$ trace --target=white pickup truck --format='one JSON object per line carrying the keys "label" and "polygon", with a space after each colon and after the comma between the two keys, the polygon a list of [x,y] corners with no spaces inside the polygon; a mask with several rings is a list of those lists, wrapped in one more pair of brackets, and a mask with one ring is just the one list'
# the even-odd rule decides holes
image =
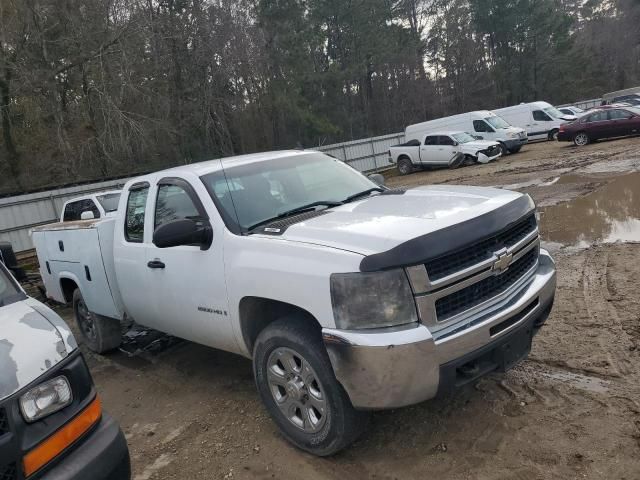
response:
{"label": "white pickup truck", "polygon": [[332,157],[313,151],[284,151],[233,157],[185,166],[140,177],[125,184],[116,217],[56,224],[35,229],[33,235],[48,296],[60,302],[72,303],[86,345],[100,353],[119,346],[122,322],[134,321],[182,338],[252,358],[257,388],[263,402],[286,438],[298,447],[318,455],[329,455],[349,445],[364,430],[368,410],[394,408],[418,403],[490,372],[507,370],[528,354],[533,336],[549,315],[555,292],[554,260],[540,246],[533,201],[528,195],[492,188],[433,186],[404,191],[385,188]]}
{"label": "white pickup truck", "polygon": [[435,166],[447,166],[451,168],[456,168],[466,161],[471,161],[481,163],[487,163],[500,157],[503,152],[498,142],[486,140],[479,140],[465,132],[432,132],[434,133],[423,134],[418,138],[399,145],[390,147],[389,154],[391,163],[396,164],[400,174],[405,175],[411,173],[416,167]]}

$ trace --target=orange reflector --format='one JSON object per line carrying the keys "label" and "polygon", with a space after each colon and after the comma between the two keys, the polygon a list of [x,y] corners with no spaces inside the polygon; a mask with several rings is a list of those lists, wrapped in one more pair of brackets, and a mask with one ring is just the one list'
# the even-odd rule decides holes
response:
{"label": "orange reflector", "polygon": [[24,475],[27,477],[33,474],[57,456],[81,436],[101,418],[101,404],[100,400],[97,396],[87,407],[68,423],[41,443],[26,455],[23,459]]}

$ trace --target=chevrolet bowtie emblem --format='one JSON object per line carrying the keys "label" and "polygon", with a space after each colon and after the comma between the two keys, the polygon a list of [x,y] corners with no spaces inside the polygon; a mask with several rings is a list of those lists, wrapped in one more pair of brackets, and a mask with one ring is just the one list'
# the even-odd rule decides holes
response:
{"label": "chevrolet bowtie emblem", "polygon": [[494,263],[492,269],[495,275],[501,274],[508,269],[511,263],[513,257],[513,253],[508,253],[505,251],[496,252],[498,259]]}

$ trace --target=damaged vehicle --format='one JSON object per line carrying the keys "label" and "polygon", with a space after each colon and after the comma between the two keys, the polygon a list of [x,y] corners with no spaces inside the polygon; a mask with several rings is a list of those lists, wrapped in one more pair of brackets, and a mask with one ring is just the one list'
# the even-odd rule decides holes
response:
{"label": "damaged vehicle", "polygon": [[432,186],[406,190],[388,190],[335,158],[313,151],[282,151],[231,157],[178,167],[136,178],[125,184],[116,217],[37,227],[33,234],[45,287],[52,300],[72,304],[85,343],[96,352],[107,352],[121,344],[121,325],[132,321],[182,338],[251,358],[257,389],[264,404],[285,437],[297,447],[317,455],[330,455],[350,445],[366,427],[369,410],[397,408],[422,402],[495,371],[507,371],[528,355],[535,334],[547,320],[555,294],[555,266],[550,254],[541,248],[533,201],[528,195],[499,189],[458,186]]}
{"label": "damaged vehicle", "polygon": [[503,154],[499,142],[478,139],[466,132],[435,132],[423,135],[418,139],[414,139],[400,145],[390,147],[389,154],[389,162],[397,165],[397,169],[402,176],[410,173],[419,167],[442,166],[453,168],[460,166],[466,161],[470,163],[487,163],[497,159]]}
{"label": "damaged vehicle", "polygon": [[29,298],[0,261],[0,480],[44,479],[49,480],[125,480],[130,478],[130,466],[128,448],[124,437],[117,423],[103,411],[88,369],[69,328],[57,314],[35,299]]}

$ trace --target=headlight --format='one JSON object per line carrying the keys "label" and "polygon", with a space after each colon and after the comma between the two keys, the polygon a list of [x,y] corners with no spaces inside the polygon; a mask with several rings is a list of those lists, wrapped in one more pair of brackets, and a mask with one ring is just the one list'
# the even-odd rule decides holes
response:
{"label": "headlight", "polygon": [[509,133],[506,135],[510,138],[518,138],[519,134],[517,133]]}
{"label": "headlight", "polygon": [[68,381],[65,376],[60,376],[47,381],[31,389],[20,398],[20,406],[23,416],[27,422],[32,422],[58,411],[70,404],[74,398]]}
{"label": "headlight", "polygon": [[336,327],[342,329],[361,329],[385,327],[417,322],[417,315],[413,295],[404,270],[399,269],[382,272],[331,274],[331,295]]}

